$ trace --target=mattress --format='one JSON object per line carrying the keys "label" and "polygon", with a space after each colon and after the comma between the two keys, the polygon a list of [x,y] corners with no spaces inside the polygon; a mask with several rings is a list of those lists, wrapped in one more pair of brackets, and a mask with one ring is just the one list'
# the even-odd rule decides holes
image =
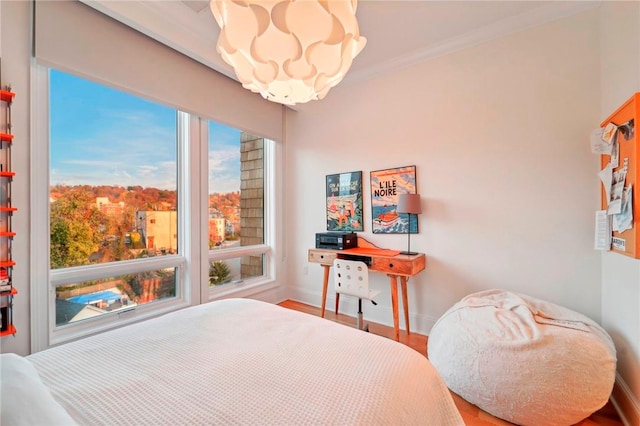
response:
{"label": "mattress", "polygon": [[36,353],[27,357],[54,398],[78,424],[107,425],[217,424],[232,425],[348,425],[353,424],[380,425],[460,425],[464,424],[442,379],[424,356],[400,343],[317,317],[271,304],[249,299],[226,299],[193,307]]}

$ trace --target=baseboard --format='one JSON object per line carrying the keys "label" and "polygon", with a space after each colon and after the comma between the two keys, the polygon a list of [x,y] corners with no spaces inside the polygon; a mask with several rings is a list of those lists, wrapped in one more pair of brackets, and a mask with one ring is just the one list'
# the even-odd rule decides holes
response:
{"label": "baseboard", "polygon": [[616,372],[616,379],[612,393],[611,400],[625,426],[633,426],[640,425],[640,404],[620,375]]}
{"label": "baseboard", "polygon": [[[393,315],[391,306],[384,306],[380,304],[376,306],[363,306],[363,310],[366,321],[372,322],[391,327],[393,327]],[[287,298],[298,302],[317,307],[321,307],[321,301],[322,297],[320,291],[313,291],[298,287],[287,289]],[[409,310],[409,318],[411,331],[423,335],[428,335],[431,329],[437,320],[437,318],[415,313]],[[357,310],[357,299],[349,297],[342,297],[340,300],[340,313],[350,316],[355,317]],[[335,309],[335,294],[332,292],[328,292],[326,300],[326,305],[325,309],[332,311]],[[404,322],[402,302],[399,300],[399,327],[404,330]]]}

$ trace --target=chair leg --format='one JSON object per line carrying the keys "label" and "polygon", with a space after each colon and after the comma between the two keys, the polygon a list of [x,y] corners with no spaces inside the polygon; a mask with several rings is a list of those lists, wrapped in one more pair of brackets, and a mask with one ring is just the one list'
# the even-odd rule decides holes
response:
{"label": "chair leg", "polygon": [[363,320],[362,303],[362,299],[359,298],[358,301],[358,305],[357,324],[357,328],[361,330],[363,330]]}

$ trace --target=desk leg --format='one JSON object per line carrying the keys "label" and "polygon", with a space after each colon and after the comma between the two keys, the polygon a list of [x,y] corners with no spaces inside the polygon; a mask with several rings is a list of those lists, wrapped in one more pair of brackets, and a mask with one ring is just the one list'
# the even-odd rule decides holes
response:
{"label": "desk leg", "polygon": [[391,294],[393,315],[394,329],[394,336],[396,341],[399,341],[399,328],[398,305],[398,297],[397,280],[397,276],[393,275],[388,275],[390,279]]}
{"label": "desk leg", "polygon": [[408,306],[407,285],[407,277],[403,276],[400,277],[402,294],[404,313],[405,323],[407,335],[411,334],[410,333],[409,316]]}
{"label": "desk leg", "polygon": [[325,314],[326,298],[328,286],[329,276],[331,266],[329,265],[322,265],[324,269],[323,289],[322,294],[321,313],[321,317],[324,318]]}

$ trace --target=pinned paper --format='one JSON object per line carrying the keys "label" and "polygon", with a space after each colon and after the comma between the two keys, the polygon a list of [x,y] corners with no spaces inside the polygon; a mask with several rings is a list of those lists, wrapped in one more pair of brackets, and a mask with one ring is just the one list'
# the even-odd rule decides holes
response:
{"label": "pinned paper", "polygon": [[591,151],[594,154],[607,155],[611,155],[612,149],[613,144],[607,143],[603,138],[604,130],[603,128],[599,128],[593,131],[592,131],[590,139]]}
{"label": "pinned paper", "polygon": [[616,133],[618,128],[619,127],[612,123],[608,123],[605,127],[603,132],[602,139],[606,142],[610,144],[613,142]]}
{"label": "pinned paper", "polygon": [[621,251],[625,251],[626,249],[626,240],[618,237],[613,237],[611,241],[611,244],[613,248]]}
{"label": "pinned paper", "polygon": [[618,142],[614,141],[611,147],[611,157],[610,161],[613,168],[617,168],[619,165],[619,159],[620,147]]}
{"label": "pinned paper", "polygon": [[622,201],[621,212],[613,217],[612,229],[617,232],[621,233],[633,227],[632,197],[632,185],[626,187],[623,194]]}
{"label": "pinned paper", "polygon": [[613,168],[610,161],[598,174],[603,185],[605,191],[607,204],[608,205],[611,198],[612,173]]}
{"label": "pinned paper", "polygon": [[613,172],[613,178],[611,190],[610,199],[607,211],[609,215],[612,215],[621,213],[622,207],[622,199],[628,166],[627,165],[629,160],[625,157],[625,164],[620,170]]}
{"label": "pinned paper", "polygon": [[606,210],[596,211],[595,232],[595,237],[594,248],[597,250],[610,250],[612,233],[610,216],[608,215]]}

